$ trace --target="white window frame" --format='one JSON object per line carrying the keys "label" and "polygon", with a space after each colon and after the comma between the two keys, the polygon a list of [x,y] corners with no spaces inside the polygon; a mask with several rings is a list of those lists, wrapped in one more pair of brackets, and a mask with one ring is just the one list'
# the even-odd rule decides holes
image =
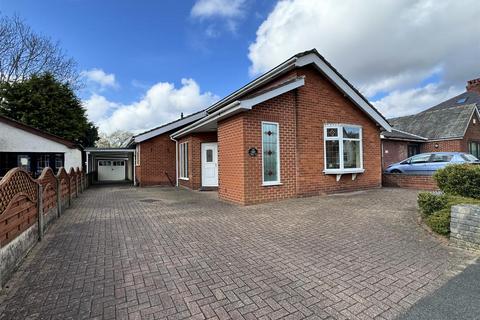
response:
{"label": "white window frame", "polygon": [[[189,180],[189,153],[188,146],[189,148],[189,143],[188,141],[179,144],[179,150],[180,170],[180,174],[179,178],[182,180]],[[185,153],[186,155],[186,162],[185,159]]]}
{"label": "white window frame", "polygon": [[[268,186],[281,185],[281,178],[280,174],[281,170],[280,155],[280,127],[279,123],[275,122],[263,121],[261,123],[261,129],[262,151],[262,186]],[[276,181],[265,181],[264,170],[264,160],[263,153],[264,149],[263,140],[263,128],[264,124],[275,125],[276,125],[277,129],[277,177],[278,177]]]}
{"label": "white window frame", "polygon": [[[365,171],[363,165],[363,130],[362,126],[350,124],[324,124],[324,174],[337,174],[337,181],[339,180],[342,174],[353,174],[352,179],[353,181],[355,178],[357,173],[362,173]],[[356,141],[360,141],[360,168],[344,168],[344,151],[343,142],[344,140]],[[339,141],[339,153],[340,167],[337,169],[327,169],[327,158],[326,141]],[[352,138],[343,138],[343,127],[354,127],[359,129],[359,138],[356,139]],[[327,137],[327,129],[337,129],[337,137]]]}
{"label": "white window frame", "polygon": [[139,143],[136,145],[135,156],[135,164],[136,166],[140,166],[140,157],[141,147]]}

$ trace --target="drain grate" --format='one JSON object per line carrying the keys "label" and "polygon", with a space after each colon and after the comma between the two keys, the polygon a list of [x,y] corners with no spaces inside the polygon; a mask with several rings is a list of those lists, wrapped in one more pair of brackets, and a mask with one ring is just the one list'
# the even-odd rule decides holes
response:
{"label": "drain grate", "polygon": [[141,201],[139,202],[152,203],[157,202],[161,200],[153,199],[143,199],[138,201]]}

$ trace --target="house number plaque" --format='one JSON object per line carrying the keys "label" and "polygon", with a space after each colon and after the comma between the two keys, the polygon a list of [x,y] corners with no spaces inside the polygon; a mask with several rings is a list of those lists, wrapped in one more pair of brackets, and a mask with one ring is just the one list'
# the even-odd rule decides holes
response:
{"label": "house number plaque", "polygon": [[249,156],[253,157],[257,156],[258,152],[258,150],[254,147],[253,147],[249,149],[248,152]]}

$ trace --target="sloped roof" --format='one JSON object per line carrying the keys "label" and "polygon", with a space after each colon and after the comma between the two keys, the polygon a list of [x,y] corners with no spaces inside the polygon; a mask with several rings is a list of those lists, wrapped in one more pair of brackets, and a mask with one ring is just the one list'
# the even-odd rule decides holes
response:
{"label": "sloped roof", "polygon": [[406,132],[394,128],[393,127],[391,132],[386,131],[382,131],[381,136],[386,139],[396,140],[409,141],[414,141],[423,142],[429,139],[427,139],[427,138],[413,134]]}
{"label": "sloped roof", "polygon": [[79,145],[72,141],[63,138],[58,136],[36,128],[13,119],[2,115],[0,115],[0,122],[4,123],[12,127],[14,127],[30,133],[44,138],[64,145],[72,149],[76,148],[81,149]]}
{"label": "sloped roof", "polygon": [[458,96],[417,114],[398,118],[389,119],[390,124],[396,129],[412,134],[428,138],[429,140],[441,139],[462,138],[468,125],[473,113],[477,108],[477,104],[453,104],[450,102],[459,100]]}
{"label": "sloped roof", "polygon": [[206,116],[205,110],[200,111],[162,125],[141,133],[133,136],[126,145],[127,147],[133,144],[141,142],[152,138],[170,131],[178,129],[200,119]]}

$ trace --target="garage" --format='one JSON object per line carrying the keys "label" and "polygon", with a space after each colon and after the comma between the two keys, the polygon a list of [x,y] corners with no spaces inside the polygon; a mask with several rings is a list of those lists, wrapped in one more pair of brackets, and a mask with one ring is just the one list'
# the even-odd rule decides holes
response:
{"label": "garage", "polygon": [[91,184],[109,184],[113,183],[128,184],[134,183],[135,179],[135,169],[134,165],[135,157],[135,149],[125,148],[86,148],[86,170],[91,180]]}
{"label": "garage", "polygon": [[98,160],[98,181],[121,181],[126,180],[126,168],[124,160]]}

